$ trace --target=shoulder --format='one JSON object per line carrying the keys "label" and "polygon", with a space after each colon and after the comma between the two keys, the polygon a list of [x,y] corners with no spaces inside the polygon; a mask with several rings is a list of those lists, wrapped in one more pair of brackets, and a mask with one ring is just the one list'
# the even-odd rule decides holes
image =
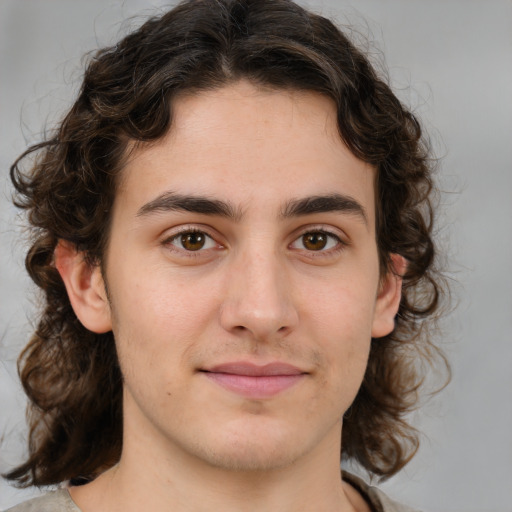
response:
{"label": "shoulder", "polygon": [[405,505],[399,503],[391,499],[385,494],[376,487],[371,487],[369,492],[373,497],[380,504],[382,508],[382,512],[420,512],[416,509],[413,509]]}
{"label": "shoulder", "polygon": [[360,478],[349,473],[343,471],[343,479],[358,490],[361,494],[376,512],[420,512],[415,509],[410,508],[391,499],[386,494],[376,487],[370,485]]}
{"label": "shoulder", "polygon": [[67,490],[65,489],[61,489],[47,493],[42,496],[26,501],[7,510],[6,512],[80,512],[80,510],[72,500]]}

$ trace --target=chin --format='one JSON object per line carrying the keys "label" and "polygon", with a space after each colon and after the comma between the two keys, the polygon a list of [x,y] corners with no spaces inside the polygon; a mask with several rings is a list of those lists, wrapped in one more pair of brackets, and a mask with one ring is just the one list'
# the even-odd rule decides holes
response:
{"label": "chin", "polygon": [[[292,464],[306,452],[305,445],[309,444],[303,439],[298,439],[297,432],[291,432],[286,429],[272,428],[268,424],[266,428],[261,426],[256,429],[250,427],[243,429],[235,429],[230,432],[225,430],[215,439],[210,438],[207,443],[196,445],[196,455],[212,467],[228,471],[245,472],[266,472],[283,468]],[[302,446],[302,450],[297,449]]]}
{"label": "chin", "polygon": [[290,465],[296,460],[298,454],[292,453],[288,450],[283,450],[282,447],[274,447],[262,446],[262,443],[257,444],[249,443],[242,445],[235,444],[226,450],[213,450],[209,451],[203,455],[203,459],[212,467],[226,471],[240,472],[267,472],[281,469]]}

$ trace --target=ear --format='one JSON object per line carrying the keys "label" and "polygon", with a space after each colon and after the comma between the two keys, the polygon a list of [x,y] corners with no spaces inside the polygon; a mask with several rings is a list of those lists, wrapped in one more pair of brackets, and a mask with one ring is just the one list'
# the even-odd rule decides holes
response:
{"label": "ear", "polygon": [[391,267],[381,281],[377,298],[376,303],[372,327],[372,338],[377,338],[385,336],[391,333],[395,326],[395,318],[400,304],[402,285],[402,277],[405,273],[407,266],[407,262],[405,258],[397,254],[391,254]]}
{"label": "ear", "polygon": [[75,245],[60,239],[54,252],[54,263],[65,285],[69,299],[75,313],[82,324],[89,330],[96,333],[104,333],[112,330],[110,307],[100,267],[88,264],[85,260],[82,252],[77,251]]}

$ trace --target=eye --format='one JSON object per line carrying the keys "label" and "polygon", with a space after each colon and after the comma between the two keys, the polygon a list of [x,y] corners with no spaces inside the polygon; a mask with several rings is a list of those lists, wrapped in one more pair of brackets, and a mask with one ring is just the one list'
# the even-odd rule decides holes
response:
{"label": "eye", "polygon": [[217,246],[216,242],[209,235],[202,231],[197,230],[189,230],[180,233],[174,236],[167,241],[167,243],[179,249],[191,252],[196,252],[202,250],[213,248]]}
{"label": "eye", "polygon": [[292,243],[291,248],[296,249],[319,252],[325,252],[339,247],[344,244],[339,237],[331,233],[320,230],[315,231],[311,231],[303,234]]}

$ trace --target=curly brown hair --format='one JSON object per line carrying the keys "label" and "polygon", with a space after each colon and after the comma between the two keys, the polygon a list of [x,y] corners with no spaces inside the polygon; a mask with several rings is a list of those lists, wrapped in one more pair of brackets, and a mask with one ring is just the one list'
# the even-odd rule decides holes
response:
{"label": "curly brown hair", "polygon": [[113,47],[98,50],[87,65],[79,96],[54,133],[44,141],[27,149],[11,167],[11,177],[16,190],[15,204],[28,212],[33,238],[25,263],[32,280],[44,291],[45,305],[35,332],[19,359],[19,373],[29,400],[29,455],[27,461],[4,476],[25,487],[93,477],[119,460],[122,447],[122,379],[112,333],[96,334],[87,330],[74,315],[62,280],[54,265],[54,251],[59,240],[69,241],[94,265],[102,263],[108,237],[117,179],[122,170],[124,158],[132,141],[154,141],[166,135],[172,124],[172,100],[178,93],[217,88],[243,78],[269,87],[314,91],[335,100],[340,137],[356,157],[376,167],[377,241],[382,272],[391,270],[390,254],[400,254],[409,262],[403,282],[403,294],[393,333],[372,343],[367,370],[360,391],[344,419],[342,444],[344,457],[355,460],[371,473],[385,478],[395,473],[412,458],[418,446],[418,433],[407,421],[407,414],[418,402],[418,390],[428,369],[442,354],[432,341],[429,329],[439,310],[444,281],[434,265],[432,160],[416,117],[403,106],[366,58],[332,22],[287,0],[187,0],[160,17],[152,18]]}

